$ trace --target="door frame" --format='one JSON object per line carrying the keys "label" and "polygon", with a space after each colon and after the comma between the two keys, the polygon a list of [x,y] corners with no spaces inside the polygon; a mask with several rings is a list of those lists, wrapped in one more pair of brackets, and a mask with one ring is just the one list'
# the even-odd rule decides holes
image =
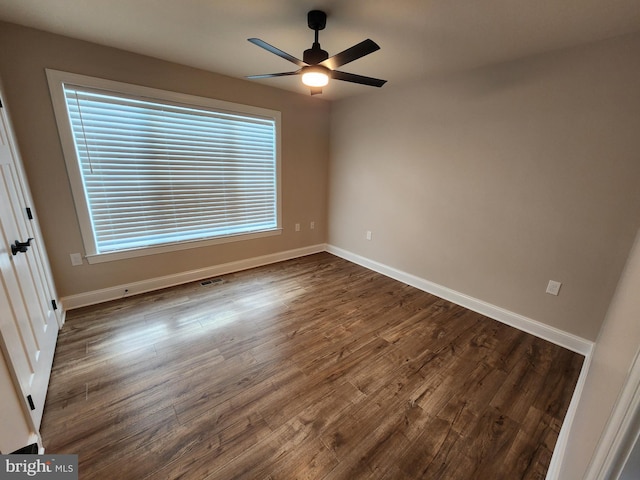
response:
{"label": "door frame", "polygon": [[635,443],[640,436],[640,349],[638,349],[629,374],[601,437],[585,477],[588,480],[598,480],[617,479],[621,473],[633,449]]}

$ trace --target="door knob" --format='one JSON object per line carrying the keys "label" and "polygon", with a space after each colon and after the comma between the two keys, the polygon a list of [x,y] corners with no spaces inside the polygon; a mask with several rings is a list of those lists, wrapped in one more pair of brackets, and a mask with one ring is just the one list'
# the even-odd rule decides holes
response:
{"label": "door knob", "polygon": [[33,238],[27,238],[29,239],[25,242],[21,242],[17,240],[16,240],[14,244],[11,245],[11,249],[13,256],[18,255],[16,254],[20,252],[22,253],[26,253],[28,249],[28,248],[31,244],[31,240],[33,240]]}

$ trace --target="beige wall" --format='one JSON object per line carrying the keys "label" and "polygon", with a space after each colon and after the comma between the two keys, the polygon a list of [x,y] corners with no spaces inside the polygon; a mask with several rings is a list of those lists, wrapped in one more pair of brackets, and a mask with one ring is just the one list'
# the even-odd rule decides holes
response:
{"label": "beige wall", "polygon": [[[595,340],[640,221],[640,34],[428,81],[406,88],[390,86],[370,94],[332,104],[329,204],[329,244],[363,256],[590,340]],[[549,279],[564,282],[558,298],[544,293]],[[365,230],[373,231],[372,241],[365,240]]]}
{"label": "beige wall", "polygon": [[[425,82],[405,89],[388,86],[369,95],[334,103],[330,119],[328,102],[141,56],[0,22],[0,74],[60,295],[65,296],[324,242],[329,218],[329,243],[591,340],[596,338],[640,222],[640,93],[640,34]],[[280,110],[283,118],[283,232],[281,236],[95,265],[71,267],[68,253],[83,251],[43,68],[52,68]],[[579,479],[583,474],[626,375],[626,370],[640,339],[637,320],[638,256],[636,248],[604,323],[571,435],[561,478]],[[559,298],[543,293],[549,278],[564,282]],[[292,232],[295,222],[303,224],[303,232]],[[365,230],[373,231],[373,240],[365,241]],[[326,176],[331,138],[330,174]],[[312,219],[317,230],[305,228]]]}
{"label": "beige wall", "polygon": [[581,480],[585,478],[585,473],[606,423],[621,392],[640,345],[640,231],[637,238],[613,299],[595,347],[589,371],[568,440],[559,478],[563,480]]}
{"label": "beige wall", "polygon": [[[260,85],[254,82],[239,80],[123,51],[0,22],[0,76],[3,80],[6,102],[11,116],[53,271],[59,295],[63,297],[249,258],[326,242],[326,211],[327,169],[329,150],[329,103],[323,100]],[[44,69],[49,68],[277,110],[282,111],[282,170],[283,234],[277,236],[93,265],[71,266],[69,253],[84,251],[70,191]],[[301,223],[302,231],[294,232],[294,223]],[[309,230],[309,221],[315,221],[316,230]]]}

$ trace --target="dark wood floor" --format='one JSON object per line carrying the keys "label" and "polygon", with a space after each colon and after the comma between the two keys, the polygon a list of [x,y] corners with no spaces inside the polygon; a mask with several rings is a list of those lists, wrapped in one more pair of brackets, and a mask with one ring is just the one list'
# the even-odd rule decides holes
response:
{"label": "dark wood floor", "polygon": [[229,275],[207,286],[195,283],[70,312],[60,336],[41,430],[47,452],[79,454],[80,479],[405,479],[543,479],[581,368],[583,357],[453,304],[325,253]]}

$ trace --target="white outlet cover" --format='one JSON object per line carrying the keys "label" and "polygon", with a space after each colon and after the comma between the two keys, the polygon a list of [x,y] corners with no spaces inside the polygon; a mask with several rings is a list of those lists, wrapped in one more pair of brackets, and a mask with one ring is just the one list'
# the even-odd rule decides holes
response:
{"label": "white outlet cover", "polygon": [[82,256],[80,253],[71,253],[70,256],[72,266],[78,266],[83,265],[83,261]]}
{"label": "white outlet cover", "polygon": [[555,296],[559,295],[559,291],[562,284],[561,282],[550,280],[547,287],[546,292],[548,294],[555,295]]}

